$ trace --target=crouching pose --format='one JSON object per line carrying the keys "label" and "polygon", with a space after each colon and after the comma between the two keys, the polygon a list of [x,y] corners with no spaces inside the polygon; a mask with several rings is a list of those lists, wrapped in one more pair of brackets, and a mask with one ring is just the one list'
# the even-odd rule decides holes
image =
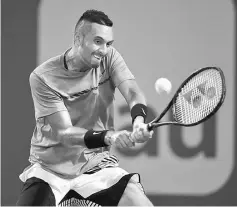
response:
{"label": "crouching pose", "polygon": [[[135,173],[131,174],[119,167],[118,157],[110,154],[111,145],[122,148],[131,148],[137,143],[147,142],[154,132],[149,132],[145,123],[147,109],[145,99],[134,78],[118,51],[112,45],[113,41],[113,23],[103,11],[89,10],[83,13],[75,27],[72,47],[63,53],[46,61],[35,69],[30,76],[30,85],[34,104],[36,125],[32,136],[29,160],[31,164],[19,176],[24,185],[17,201],[18,206],[67,206],[71,205],[86,206],[153,206],[147,197],[140,182],[139,174]],[[133,131],[115,131],[114,126],[114,117],[113,110],[114,94],[116,87],[121,92],[131,111],[131,117],[133,125]]]}

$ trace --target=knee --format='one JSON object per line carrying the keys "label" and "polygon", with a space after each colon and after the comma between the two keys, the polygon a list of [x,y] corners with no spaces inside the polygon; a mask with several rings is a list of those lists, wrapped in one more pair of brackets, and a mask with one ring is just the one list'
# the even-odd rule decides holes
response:
{"label": "knee", "polygon": [[123,194],[121,198],[118,206],[153,206],[153,205],[149,199],[147,197],[144,192],[142,188],[142,186],[138,186],[141,184],[131,182],[129,183],[128,183]]}

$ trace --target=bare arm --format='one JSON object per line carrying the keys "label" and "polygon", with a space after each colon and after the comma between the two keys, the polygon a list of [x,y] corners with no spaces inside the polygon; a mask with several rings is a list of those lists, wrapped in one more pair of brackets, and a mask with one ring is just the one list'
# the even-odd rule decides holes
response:
{"label": "bare arm", "polygon": [[[72,146],[73,145],[80,145],[86,147],[87,147],[84,140],[85,135],[88,130],[84,128],[77,127],[72,125],[70,117],[68,112],[66,111],[60,111],[53,114],[46,117],[46,118],[57,138],[63,144]],[[130,147],[134,145],[134,143],[129,140],[128,137],[130,133],[124,130],[116,132],[112,131],[107,131],[104,140],[105,145],[110,145],[114,143],[110,139],[116,140],[116,145],[120,147]]]}
{"label": "bare arm", "polygon": [[[133,106],[140,103],[146,105],[146,101],[144,96],[142,92],[139,88],[135,80],[128,80],[123,82],[118,86],[118,87],[120,91],[124,97],[128,104],[131,110]],[[131,135],[130,135],[132,140],[137,143],[143,143],[147,141],[152,137],[153,133],[153,131],[148,131],[147,128],[147,124],[144,123],[145,121],[143,117],[144,116],[138,116],[134,119],[133,126],[133,131]]]}
{"label": "bare arm", "polygon": [[[125,80],[127,81],[123,81],[118,87],[119,90],[125,99],[127,103],[129,106],[130,110],[131,110],[133,106],[139,103],[146,105],[146,101],[145,96],[144,96],[142,91],[141,90],[138,86],[135,80]],[[134,125],[139,122],[140,124],[140,122],[144,123],[144,118],[141,116],[137,116],[135,120],[134,121]]]}
{"label": "bare arm", "polygon": [[85,146],[84,139],[85,132],[89,131],[83,128],[73,126],[68,111],[60,111],[46,117],[46,119],[50,125],[52,129],[58,140],[64,144],[69,145],[80,145]]}

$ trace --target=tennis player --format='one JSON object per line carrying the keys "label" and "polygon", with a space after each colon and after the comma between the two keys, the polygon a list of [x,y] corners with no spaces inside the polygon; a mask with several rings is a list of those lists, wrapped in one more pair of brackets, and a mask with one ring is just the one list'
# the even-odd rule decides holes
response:
{"label": "tennis player", "polygon": [[[36,126],[32,136],[29,160],[31,164],[23,172],[20,177],[23,187],[16,205],[23,206],[66,206],[70,205],[87,206],[152,206],[151,202],[147,197],[140,182],[140,176],[136,173],[131,174],[119,167],[119,163],[117,157],[110,154],[111,145],[123,148],[131,148],[137,143],[147,142],[154,132],[148,132],[145,120],[147,112],[146,101],[133,76],[119,53],[113,46],[113,23],[104,12],[94,10],[86,10],[78,21],[75,27],[72,47],[62,54],[48,60],[36,68],[30,75],[30,84],[35,111]],[[114,94],[117,87],[130,107],[133,126],[133,132],[123,130],[118,132],[114,128]]]}

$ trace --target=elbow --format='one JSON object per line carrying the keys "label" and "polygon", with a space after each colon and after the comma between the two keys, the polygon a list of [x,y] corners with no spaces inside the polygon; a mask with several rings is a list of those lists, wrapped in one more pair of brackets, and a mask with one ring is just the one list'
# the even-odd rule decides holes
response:
{"label": "elbow", "polygon": [[70,138],[70,129],[58,129],[54,134],[57,141],[64,145],[69,146],[73,145]]}
{"label": "elbow", "polygon": [[67,129],[63,129],[61,130],[57,130],[54,134],[56,138],[57,141],[65,145],[69,145],[70,143],[68,141]]}

